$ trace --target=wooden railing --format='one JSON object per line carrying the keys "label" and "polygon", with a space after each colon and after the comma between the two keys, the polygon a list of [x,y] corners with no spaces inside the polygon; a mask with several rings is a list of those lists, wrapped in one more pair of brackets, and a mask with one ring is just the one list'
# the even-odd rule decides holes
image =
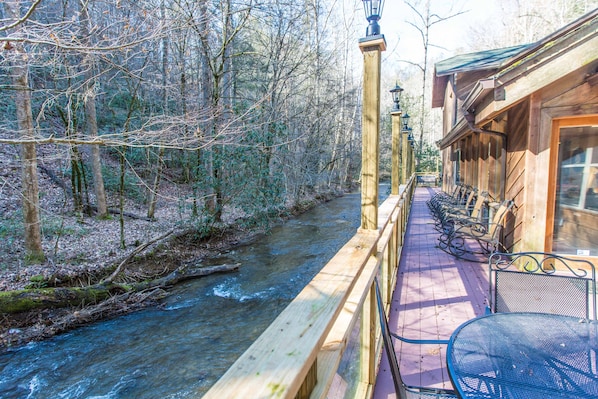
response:
{"label": "wooden railing", "polygon": [[378,276],[386,305],[390,302],[396,279],[398,265],[415,183],[414,174],[405,186],[400,195],[390,195],[378,209],[378,230],[359,230],[340,250],[205,395],[205,399],[272,398],[326,398],[335,377],[339,378],[338,369],[351,337],[359,329],[358,381],[347,381],[352,386],[353,398],[371,398],[381,354],[380,328],[377,316],[376,302],[373,285],[374,277]]}

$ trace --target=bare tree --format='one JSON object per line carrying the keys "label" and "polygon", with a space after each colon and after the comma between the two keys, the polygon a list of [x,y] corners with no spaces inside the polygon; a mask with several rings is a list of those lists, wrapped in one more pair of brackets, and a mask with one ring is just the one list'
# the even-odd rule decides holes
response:
{"label": "bare tree", "polygon": [[428,89],[429,61],[429,53],[430,47],[439,47],[433,44],[430,35],[430,29],[435,25],[446,21],[464,13],[465,11],[453,13],[447,16],[440,16],[432,11],[430,0],[426,0],[423,11],[418,10],[414,4],[407,2],[406,3],[416,16],[417,22],[407,22],[419,32],[423,51],[423,60],[419,63],[411,63],[419,68],[422,73],[421,96],[419,107],[420,118],[419,119],[419,147],[418,152],[422,153],[424,139],[425,125],[428,103],[427,101],[430,90]]}
{"label": "bare tree", "polygon": [[[155,215],[155,211],[158,198],[158,192],[163,169],[163,160],[165,152],[164,147],[160,146],[158,150],[158,155],[155,169],[154,180],[149,195],[149,203],[147,217],[153,219]],[[168,81],[169,42],[168,35],[163,35],[161,40],[162,62],[162,112],[167,115],[168,113],[168,97],[167,93]],[[162,24],[166,24],[167,20],[165,0],[161,0],[160,5],[160,19]]]}
{"label": "bare tree", "polygon": [[[98,136],[98,131],[96,107],[96,80],[94,76],[94,68],[93,55],[87,52],[84,56],[82,65],[85,80],[84,99],[87,132],[91,140]],[[108,215],[107,203],[100,156],[100,149],[99,145],[91,145],[91,160],[94,182],[97,212],[98,217],[103,218]],[[89,2],[86,0],[78,0],[79,8],[79,18],[81,37],[81,41],[91,47],[91,42],[92,34],[89,29],[91,21],[89,17],[88,6]]]}
{"label": "bare tree", "polygon": [[[598,0],[556,0],[549,2],[534,0],[523,1],[519,0],[504,0],[496,4],[497,10],[485,19],[469,28],[467,47],[471,51],[485,50],[489,48],[496,48],[531,43],[555,31],[584,14],[598,7]],[[495,18],[496,13],[500,13],[501,18]]]}
{"label": "bare tree", "polygon": [[[22,170],[22,188],[26,259],[31,262],[42,262],[45,258],[42,246],[41,233],[41,224],[39,204],[39,194],[37,170],[37,162],[36,145],[31,142],[21,144]],[[17,119],[20,136],[25,140],[30,140],[35,136],[31,102],[30,86],[28,78],[29,72],[28,55],[22,43],[5,41],[4,49],[11,59],[12,79],[14,87]],[[35,2],[24,16],[20,14],[21,2],[17,0],[13,1],[6,0],[4,4],[5,13],[14,21],[9,27],[14,29],[32,13],[35,7],[40,2]]]}

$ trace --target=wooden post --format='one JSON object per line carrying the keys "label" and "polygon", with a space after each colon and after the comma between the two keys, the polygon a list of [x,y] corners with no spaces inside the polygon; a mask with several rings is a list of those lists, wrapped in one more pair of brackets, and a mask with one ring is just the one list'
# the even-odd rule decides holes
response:
{"label": "wooden post", "polygon": [[411,153],[410,151],[411,157],[411,171],[410,175],[416,172],[416,156],[415,147],[411,147]]}
{"label": "wooden post", "polygon": [[377,230],[378,208],[379,157],[380,102],[381,52],[386,49],[386,43],[383,34],[360,39],[359,45],[364,57],[363,92],[362,131],[362,163],[361,186],[361,229]]}
{"label": "wooden post", "polygon": [[402,174],[401,183],[406,184],[409,177],[408,172],[408,158],[409,150],[408,133],[406,132],[401,134],[402,139],[401,148],[401,164]]}
{"label": "wooden post", "polygon": [[391,112],[392,126],[392,148],[391,171],[391,195],[399,195],[399,187],[401,183],[400,179],[399,170],[401,159],[400,160],[401,132],[401,110]]}
{"label": "wooden post", "polygon": [[408,142],[406,149],[407,149],[407,180],[409,179],[413,172],[412,167],[412,162],[413,148],[411,147],[411,143]]}

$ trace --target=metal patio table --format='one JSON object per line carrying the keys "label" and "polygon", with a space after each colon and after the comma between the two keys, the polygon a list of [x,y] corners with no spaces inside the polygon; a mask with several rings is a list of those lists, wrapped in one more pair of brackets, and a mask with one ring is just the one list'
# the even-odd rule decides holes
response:
{"label": "metal patio table", "polygon": [[534,313],[494,313],[470,320],[462,325],[452,334],[447,350],[447,366],[450,378],[460,398],[516,398],[529,399],[570,398],[598,398],[598,322],[566,316]]}

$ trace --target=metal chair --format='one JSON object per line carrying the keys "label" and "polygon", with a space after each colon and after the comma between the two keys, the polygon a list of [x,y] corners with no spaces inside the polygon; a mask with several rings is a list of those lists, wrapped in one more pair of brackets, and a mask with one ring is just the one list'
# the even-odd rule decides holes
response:
{"label": "metal chair", "polygon": [[550,253],[536,252],[502,253],[498,252],[492,254],[489,258],[489,312],[526,312],[560,314],[593,320],[597,320],[596,301],[596,275],[594,264],[584,259],[562,256]]}
{"label": "metal chair", "polygon": [[[380,291],[378,280],[375,278],[375,287],[376,299],[382,334],[385,350],[388,357],[391,372],[397,396],[398,399],[418,399],[437,398],[452,399],[457,397],[453,390],[407,385],[403,382],[400,371],[392,338],[404,339],[390,332],[385,310]],[[406,340],[408,342],[415,343],[446,343],[449,341],[415,340]]]}
{"label": "metal chair", "polygon": [[500,205],[493,218],[491,223],[475,222],[466,222],[462,220],[459,224],[456,224],[454,229],[449,229],[440,235],[438,247],[442,250],[464,260],[479,261],[479,255],[488,256],[492,253],[502,250],[506,250],[501,241],[501,236],[507,214],[514,206],[513,200],[504,200]]}
{"label": "metal chair", "polygon": [[464,225],[477,223],[481,223],[484,210],[488,203],[489,197],[488,192],[484,191],[476,195],[475,201],[473,207],[449,209],[433,214],[435,221],[435,227],[437,231],[447,234],[455,230],[456,225]]}

